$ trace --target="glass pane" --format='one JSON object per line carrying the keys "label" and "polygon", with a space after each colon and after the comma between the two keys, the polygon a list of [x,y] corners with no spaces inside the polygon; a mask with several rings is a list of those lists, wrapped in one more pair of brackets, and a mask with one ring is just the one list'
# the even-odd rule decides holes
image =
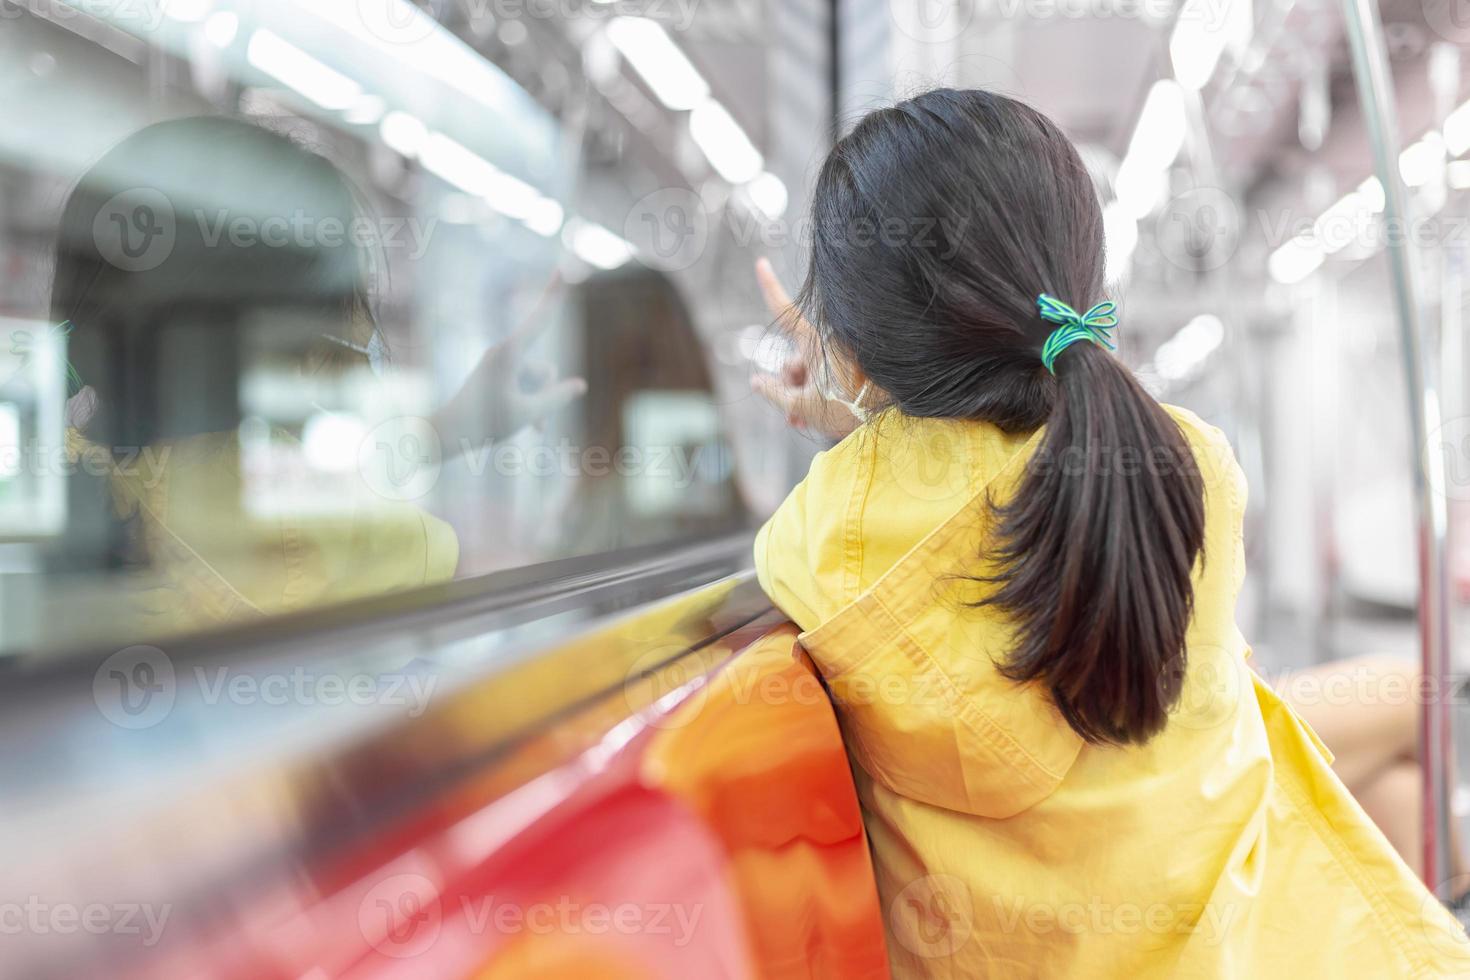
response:
{"label": "glass pane", "polygon": [[[656,19],[446,13],[443,23],[407,1],[168,0],[158,3],[7,5],[0,23],[0,77],[9,103],[0,133],[0,253],[6,264],[0,308],[0,605],[8,651],[110,644],[231,624],[555,559],[691,540],[748,526],[732,453],[731,402],[718,375],[741,373],[738,340],[761,314],[751,287],[736,302],[717,284],[748,276],[751,236],[710,218],[754,185],[775,193],[756,146]],[[667,138],[673,118],[689,135]]]}

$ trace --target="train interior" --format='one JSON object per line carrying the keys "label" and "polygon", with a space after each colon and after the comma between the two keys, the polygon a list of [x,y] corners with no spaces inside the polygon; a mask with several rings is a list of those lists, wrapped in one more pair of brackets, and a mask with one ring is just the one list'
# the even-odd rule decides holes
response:
{"label": "train interior", "polygon": [[[933,944],[932,924],[879,902],[840,730],[817,672],[751,572],[753,534],[829,443],[797,429],[751,388],[793,353],[753,274],[763,256],[794,291],[806,273],[811,185],[824,154],[867,110],[936,86],[994,89],[1038,107],[1076,141],[1103,202],[1110,290],[1126,312],[1118,353],[1157,398],[1188,408],[1228,434],[1250,485],[1240,622],[1259,672],[1274,677],[1364,656],[1417,665],[1449,694],[1418,708],[1426,877],[1441,894],[1469,811],[1467,722],[1459,695],[1470,604],[1470,358],[1463,321],[1470,196],[1470,32],[1449,5],[1388,0],[1196,0],[982,3],[977,0],[432,0],[0,0],[0,727],[0,862],[18,929],[0,921],[0,975],[21,977],[888,976],[885,944]],[[55,908],[100,909],[105,928],[58,925]]]}

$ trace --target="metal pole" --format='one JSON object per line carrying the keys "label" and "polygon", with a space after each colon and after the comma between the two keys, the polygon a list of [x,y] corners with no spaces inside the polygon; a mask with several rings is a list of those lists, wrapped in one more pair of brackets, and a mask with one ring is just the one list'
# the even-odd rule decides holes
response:
{"label": "metal pole", "polygon": [[1448,898],[1451,873],[1448,829],[1450,825],[1449,676],[1449,615],[1446,564],[1448,522],[1446,500],[1432,486],[1426,467],[1433,464],[1426,440],[1440,428],[1440,405],[1435,373],[1427,366],[1423,345],[1423,319],[1412,235],[1407,234],[1407,196],[1398,167],[1399,143],[1394,92],[1377,0],[1342,0],[1357,86],[1376,171],[1384,192],[1384,220],[1389,231],[1386,252],[1391,272],[1409,406],[1411,465],[1417,514],[1420,588],[1419,616],[1423,674],[1427,692],[1420,711],[1420,756],[1423,766],[1424,878],[1442,899]]}
{"label": "metal pole", "polygon": [[[1258,346],[1250,334],[1251,325],[1236,282],[1236,263],[1226,261],[1207,273],[1209,303],[1219,312],[1226,326],[1226,344],[1222,354],[1232,381],[1231,399],[1236,430],[1231,434],[1251,489],[1250,509],[1265,516],[1270,513],[1265,467],[1262,460],[1265,398],[1258,372],[1249,369]],[[1207,120],[1204,103],[1199,91],[1181,85],[1185,99],[1189,153],[1197,188],[1216,188],[1224,194],[1227,190]],[[1255,586],[1261,595],[1270,595],[1270,583],[1257,580]],[[1238,215],[1236,235],[1244,233],[1244,215]],[[1236,188],[1230,188],[1231,200],[1237,200]]]}

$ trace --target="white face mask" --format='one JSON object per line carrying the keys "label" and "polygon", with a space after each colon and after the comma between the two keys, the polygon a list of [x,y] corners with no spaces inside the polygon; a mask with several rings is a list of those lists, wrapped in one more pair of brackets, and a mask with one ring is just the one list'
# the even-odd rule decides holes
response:
{"label": "white face mask", "polygon": [[370,368],[375,375],[379,377],[383,375],[386,348],[378,331],[374,330],[367,344],[361,345],[333,335],[325,334],[321,335],[325,340],[361,354],[367,358]]}
{"label": "white face mask", "polygon": [[832,376],[829,365],[824,359],[814,376],[816,388],[824,399],[843,405],[861,422],[866,424],[872,413],[862,404],[871,388],[871,382],[866,380],[855,396],[850,400],[839,390]]}
{"label": "white face mask", "polygon": [[376,376],[382,377],[385,369],[386,347],[383,342],[381,333],[375,330],[366,345],[370,368]]}
{"label": "white face mask", "polygon": [[871,382],[865,382],[852,401],[838,400],[853,413],[860,423],[867,423],[872,413],[862,404],[871,387]]}

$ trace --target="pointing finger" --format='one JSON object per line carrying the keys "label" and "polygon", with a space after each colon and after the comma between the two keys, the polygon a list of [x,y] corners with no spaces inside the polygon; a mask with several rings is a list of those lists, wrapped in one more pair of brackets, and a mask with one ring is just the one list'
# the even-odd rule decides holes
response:
{"label": "pointing finger", "polygon": [[792,299],[780,281],[769,259],[761,258],[756,261],[755,271],[758,283],[767,307],[773,316],[780,317],[785,316],[792,306]]}

